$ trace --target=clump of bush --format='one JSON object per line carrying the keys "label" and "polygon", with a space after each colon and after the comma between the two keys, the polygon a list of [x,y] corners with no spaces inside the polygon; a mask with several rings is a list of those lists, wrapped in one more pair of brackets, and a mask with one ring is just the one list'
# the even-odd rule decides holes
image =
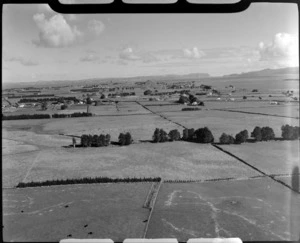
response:
{"label": "clump of bush", "polygon": [[93,178],[89,177],[85,177],[85,178],[76,179],[56,180],[49,180],[41,182],[31,182],[25,183],[21,182],[15,187],[19,188],[32,187],[46,186],[57,185],[77,184],[81,184],[102,183],[118,183],[122,182],[123,183],[144,182],[160,182],[162,178],[158,177],[156,177],[150,178],[152,177],[146,178],[147,177],[141,178],[135,178],[137,177],[129,178],[118,178],[98,177]]}
{"label": "clump of bush", "polygon": [[219,139],[220,144],[234,144],[235,142],[235,141],[234,137],[225,133],[222,133],[222,134]]}
{"label": "clump of bush", "polygon": [[256,140],[254,141],[262,141],[262,131],[261,131],[262,129],[260,127],[256,126],[253,131],[252,130],[251,137],[252,137]]}
{"label": "clump of bush", "polygon": [[294,140],[299,138],[300,130],[298,126],[294,126],[294,127],[287,124],[287,125],[282,126],[281,128],[282,134],[282,138],[285,140]]}
{"label": "clump of bush", "polygon": [[105,134],[95,135],[87,135],[85,134],[81,136],[81,146],[84,147],[99,147],[108,146],[110,144],[110,140],[111,138],[109,134],[103,135]]}
{"label": "clump of bush", "polygon": [[263,127],[261,130],[262,137],[262,141],[265,141],[274,140],[275,136],[275,134],[272,128],[268,127]]}
{"label": "clump of bush", "polygon": [[247,96],[243,96],[243,99],[246,100],[247,98]]}
{"label": "clump of bush", "polygon": [[62,105],[61,106],[61,110],[64,110],[68,108],[68,106],[64,104]]}
{"label": "clump of bush", "polygon": [[235,138],[235,142],[236,144],[240,144],[246,142],[249,136],[248,135],[248,131],[246,130],[244,130],[242,131],[237,134],[236,134]]}
{"label": "clump of bush", "polygon": [[119,138],[118,136],[119,142],[119,143],[121,146],[128,145],[132,144],[133,140],[131,135],[128,131],[127,133],[123,134],[125,133],[120,133]]}
{"label": "clump of bush", "polygon": [[155,130],[152,138],[155,143],[165,142],[169,140],[168,135],[163,129],[160,129],[156,128]]}
{"label": "clump of bush", "polygon": [[193,141],[195,138],[194,134],[195,130],[192,128],[190,129],[184,129],[183,132],[182,140],[189,141]]}
{"label": "clump of bush", "polygon": [[180,132],[176,129],[172,130],[171,130],[168,135],[169,136],[169,140],[172,141],[179,141],[181,138]]}
{"label": "clump of bush", "polygon": [[2,120],[14,120],[31,119],[49,119],[51,118],[49,114],[35,114],[31,115],[27,114],[19,115],[6,116],[2,114]]}
{"label": "clump of bush", "polygon": [[200,128],[196,130],[194,134],[195,134],[195,141],[201,143],[212,143],[214,142],[214,138],[210,130],[206,127],[202,128]]}

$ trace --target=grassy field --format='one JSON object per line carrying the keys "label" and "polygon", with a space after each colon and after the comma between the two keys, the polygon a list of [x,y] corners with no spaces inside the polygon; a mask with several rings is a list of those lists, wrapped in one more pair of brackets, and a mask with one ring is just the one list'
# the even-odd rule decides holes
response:
{"label": "grassy field", "polygon": [[24,180],[26,182],[59,179],[108,176],[113,178],[136,177],[155,177],[159,176],[167,180],[179,179],[184,180],[192,179],[195,180],[201,180],[221,178],[245,178],[259,175],[258,173],[231,157],[227,155],[210,145],[205,145],[183,142],[171,142],[173,143],[155,144],[148,143],[140,144],[135,144],[128,147],[86,148],[56,148],[27,153],[24,159],[21,155],[8,155],[3,157],[3,166],[4,182],[3,186],[8,187],[14,186],[19,182]]}
{"label": "grassy field", "polygon": [[57,242],[62,239],[73,238],[110,238],[116,241],[120,242],[127,238],[142,238],[146,220],[148,216],[148,210],[142,207],[152,183],[126,184],[118,184],[77,185],[73,186],[56,186],[40,188],[30,188],[19,190],[3,190],[3,237],[4,241],[47,242]]}
{"label": "grassy field", "polygon": [[225,150],[230,152],[264,172],[268,174],[292,174],[293,169],[295,166],[299,166],[299,141],[270,141],[268,142],[249,143],[240,145],[219,146]]}
{"label": "grassy field", "polygon": [[282,106],[272,105],[274,106],[261,107],[257,107],[253,108],[247,107],[240,109],[242,108],[235,108],[233,109],[237,111],[246,112],[261,113],[271,115],[285,116],[288,117],[299,118],[299,105],[288,105]]}
{"label": "grassy field", "polygon": [[[299,205],[300,207],[300,198],[298,194],[291,195],[291,191],[287,188],[276,182],[268,178],[259,178],[259,179],[235,181],[212,182],[196,183],[164,183],[161,188],[156,203],[154,212],[152,215],[146,238],[159,238],[162,236],[166,238],[177,238],[179,242],[184,242],[191,238],[235,237],[239,237],[244,241],[268,241],[297,240],[299,236],[297,230],[300,220]],[[295,230],[290,226],[294,224]]]}

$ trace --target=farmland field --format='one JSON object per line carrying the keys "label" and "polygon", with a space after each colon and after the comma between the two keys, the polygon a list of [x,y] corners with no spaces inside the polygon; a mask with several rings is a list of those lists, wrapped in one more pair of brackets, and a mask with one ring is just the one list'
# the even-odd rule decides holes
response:
{"label": "farmland field", "polygon": [[300,199],[299,194],[291,194],[290,190],[268,178],[258,178],[260,179],[218,182],[190,183],[164,183],[161,188],[146,236],[148,238],[158,238],[162,235],[167,238],[177,238],[179,241],[184,242],[191,238],[237,237],[239,237],[244,241],[251,241],[259,239],[262,241],[268,241],[297,240],[299,236],[297,230],[291,228],[292,225],[296,226],[300,221]]}
{"label": "farmland field", "polygon": [[[9,155],[3,157],[4,186],[8,187],[14,186],[19,182],[42,181],[54,179],[67,179],[87,177],[96,177],[105,176],[114,178],[137,177],[161,177],[167,180],[190,180],[203,180],[221,178],[246,178],[259,175],[256,171],[250,169],[246,166],[235,159],[227,155],[210,145],[205,145],[183,142],[175,142],[167,144],[154,144],[148,143],[131,145],[130,147],[86,148],[72,148],[66,149],[62,148],[46,149],[26,154],[26,159],[19,155]],[[22,173],[19,172],[18,166],[24,166],[27,164]]]}
{"label": "farmland field", "polygon": [[110,238],[119,242],[128,237],[142,237],[145,223],[144,222],[148,216],[148,210],[142,207],[152,183],[144,183],[132,184],[109,184],[62,186],[57,186],[42,188],[30,188],[15,190],[7,189],[3,191],[3,237],[4,241],[32,242],[33,241],[40,242],[44,241],[49,242],[69,238]]}
{"label": "farmland field", "polygon": [[264,172],[268,174],[292,174],[293,169],[295,166],[299,166],[299,141],[272,141],[268,142],[264,142],[250,143],[239,145],[229,145],[231,146],[220,145],[224,150],[228,151]]}
{"label": "farmland field", "polygon": [[[145,232],[147,238],[176,238],[180,241],[186,241],[190,238],[201,237],[240,237],[243,241],[298,240],[300,219],[299,210],[300,204],[299,187],[299,172],[294,172],[299,164],[299,141],[275,141],[226,145],[212,144],[204,144],[181,141],[161,143],[151,143],[155,128],[163,129],[167,132],[177,128],[181,135],[184,127],[197,129],[208,126],[214,136],[214,142],[218,143],[222,132],[234,135],[246,128],[250,134],[256,126],[273,128],[277,138],[281,138],[281,126],[287,124],[299,127],[299,119],[291,118],[299,116],[299,104],[282,93],[288,89],[293,89],[295,94],[299,94],[297,83],[275,79],[271,85],[264,78],[254,79],[214,78],[195,80],[195,85],[206,83],[222,91],[220,96],[198,95],[199,100],[204,101],[205,106],[196,106],[200,111],[182,111],[182,108],[193,107],[176,103],[180,94],[170,95],[143,96],[144,91],[148,89],[159,92],[175,91],[167,88],[155,87],[151,81],[141,88],[135,88],[136,96],[104,99],[98,100],[103,93],[118,94],[121,89],[90,94],[96,102],[98,106],[90,105],[88,110],[94,115],[90,117],[2,121],[2,151],[3,227],[4,239],[8,241],[58,241],[64,238],[109,238],[120,242],[127,238],[142,238]],[[161,177],[162,181],[157,192],[152,192],[153,183],[119,183],[48,186],[32,188],[14,188],[21,182],[41,181],[63,179],[81,179],[88,177],[130,178]],[[16,108],[8,103],[2,113],[11,115],[46,113],[62,113],[87,112],[86,104],[74,104],[63,110],[57,105],[52,105],[45,111],[38,108]],[[111,144],[107,147],[80,147],[80,135],[85,134],[104,134],[111,134]],[[81,100],[86,100],[87,92],[70,93],[70,89],[83,88],[87,83],[73,87],[63,87],[59,90],[50,88],[46,92],[61,96],[75,96]],[[117,143],[119,134],[130,132],[134,141],[130,146],[121,146]],[[224,87],[236,84],[237,91],[230,95],[236,100],[227,102],[229,89]],[[152,198],[152,211],[142,207],[149,194]],[[74,149],[71,142],[74,135],[78,146]],[[281,100],[280,105],[270,105],[272,100]],[[192,94],[202,91],[198,88],[191,91]],[[260,89],[257,93],[250,92],[254,88]],[[4,112],[6,108],[16,112]],[[262,113],[261,115],[248,113]]]}

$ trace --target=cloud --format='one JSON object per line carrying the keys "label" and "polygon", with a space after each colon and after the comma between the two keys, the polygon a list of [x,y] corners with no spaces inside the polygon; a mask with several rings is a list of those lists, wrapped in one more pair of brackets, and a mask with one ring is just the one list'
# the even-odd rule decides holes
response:
{"label": "cloud", "polygon": [[99,58],[98,56],[92,53],[89,53],[85,56],[80,58],[80,61],[85,62],[93,62],[98,60]]}
{"label": "cloud", "polygon": [[268,61],[275,62],[280,65],[283,66],[298,66],[299,64],[299,58],[298,53],[299,55],[298,42],[298,38],[287,33],[277,33],[274,37],[272,42],[268,43],[260,42],[258,46],[258,49],[261,61]]}
{"label": "cloud", "polygon": [[78,30],[76,26],[71,27],[67,22],[62,15],[58,14],[54,15],[48,20],[46,19],[44,13],[40,14],[35,14],[33,18],[39,30],[39,36],[38,40],[34,40],[33,43],[39,46],[54,48],[70,46],[75,44],[75,43],[79,42],[83,35],[83,33]]}
{"label": "cloud", "polygon": [[134,53],[133,49],[130,47],[127,48],[123,50],[119,53],[119,57],[124,60],[128,60],[132,61],[141,60],[141,57]]}
{"label": "cloud", "polygon": [[88,27],[89,31],[98,36],[104,31],[105,27],[105,26],[101,21],[97,20],[90,20],[88,23]]}
{"label": "cloud", "polygon": [[17,62],[25,66],[34,66],[39,65],[39,63],[34,61],[23,59],[25,58],[19,57],[14,57],[6,59],[6,61],[13,62]]}
{"label": "cloud", "polygon": [[191,59],[198,59],[206,55],[205,54],[203,51],[200,50],[200,52],[197,47],[193,47],[192,49],[187,49],[187,48],[183,50],[183,57]]}
{"label": "cloud", "polygon": [[119,53],[119,55],[120,59],[130,61],[140,61],[144,63],[147,63],[156,62],[160,60],[158,57],[151,52],[147,51],[140,51],[138,52],[134,51],[132,47],[128,47],[124,49]]}

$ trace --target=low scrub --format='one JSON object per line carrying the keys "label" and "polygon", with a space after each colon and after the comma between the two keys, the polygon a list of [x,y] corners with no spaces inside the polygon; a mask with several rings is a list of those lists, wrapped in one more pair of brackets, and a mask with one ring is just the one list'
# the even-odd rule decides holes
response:
{"label": "low scrub", "polygon": [[58,180],[49,180],[41,182],[29,182],[27,183],[21,182],[16,186],[17,188],[34,187],[47,186],[58,185],[79,184],[83,184],[102,183],[124,183],[145,182],[157,182],[161,181],[161,178],[157,177],[150,178],[143,177],[145,178],[118,178],[98,177],[93,178],[89,177],[85,177],[87,178],[74,179]]}

